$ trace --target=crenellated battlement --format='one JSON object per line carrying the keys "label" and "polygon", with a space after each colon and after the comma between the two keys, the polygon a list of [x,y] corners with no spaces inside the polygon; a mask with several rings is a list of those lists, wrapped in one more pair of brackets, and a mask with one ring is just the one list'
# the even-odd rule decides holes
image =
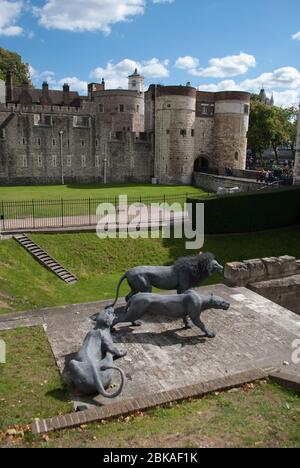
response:
{"label": "crenellated battlement", "polygon": [[58,114],[63,115],[67,114],[74,115],[85,115],[93,112],[95,108],[95,104],[91,102],[83,101],[81,107],[57,106],[38,105],[36,104],[32,105],[12,104],[13,103],[0,104],[0,112],[23,113],[31,113]]}

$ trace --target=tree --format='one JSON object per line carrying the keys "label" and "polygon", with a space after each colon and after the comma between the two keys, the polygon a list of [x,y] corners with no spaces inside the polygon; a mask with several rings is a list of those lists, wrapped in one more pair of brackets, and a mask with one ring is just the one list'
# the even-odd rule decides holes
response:
{"label": "tree", "polygon": [[251,107],[249,128],[248,135],[248,144],[251,149],[254,156],[256,159],[256,155],[259,154],[262,163],[263,152],[270,146],[270,136],[268,128],[268,119],[270,107],[260,101],[259,97],[254,94],[251,98]]}
{"label": "tree", "polygon": [[286,109],[280,108],[275,106],[270,108],[267,119],[267,131],[269,135],[270,142],[275,154],[276,163],[279,164],[278,147],[288,144],[289,137],[288,124],[288,114]]}
{"label": "tree", "polygon": [[32,86],[30,78],[29,68],[28,64],[23,62],[21,56],[14,52],[12,52],[0,47],[0,79],[5,80],[6,75],[8,71],[12,71],[14,75],[14,85],[19,87],[22,83],[27,82]]}
{"label": "tree", "polygon": [[297,131],[297,127],[299,112],[297,108],[293,106],[287,109],[286,108],[288,123],[288,145],[291,150],[293,154],[293,158],[295,159],[296,149]]}
{"label": "tree", "polygon": [[278,148],[281,146],[289,146],[295,154],[296,137],[297,131],[297,109],[293,107],[285,109],[280,107],[274,106],[273,107],[261,102],[259,96],[255,94],[251,96],[251,107],[249,128],[248,137],[248,143],[254,155],[259,154],[263,165],[262,156],[264,151],[272,146],[277,164],[279,164]]}

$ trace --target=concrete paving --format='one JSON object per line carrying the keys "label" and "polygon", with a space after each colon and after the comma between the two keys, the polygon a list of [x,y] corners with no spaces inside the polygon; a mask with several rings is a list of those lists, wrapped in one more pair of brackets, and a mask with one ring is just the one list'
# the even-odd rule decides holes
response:
{"label": "concrete paving", "polygon": [[[232,304],[229,311],[221,311],[213,310],[205,312],[202,317],[208,328],[216,332],[216,338],[212,340],[205,338],[199,329],[184,330],[181,321],[174,322],[158,317],[147,317],[140,328],[133,328],[128,325],[119,325],[113,339],[119,347],[125,347],[128,352],[127,356],[116,362],[125,372],[127,379],[123,393],[117,400],[82,398],[71,389],[71,395],[75,404],[106,405],[147,394],[173,390],[182,386],[202,383],[255,369],[279,370],[286,369],[291,373],[300,376],[300,367],[291,362],[293,341],[300,338],[300,317],[251,291],[243,287],[233,288],[221,284],[198,289],[200,293],[212,293],[223,297]],[[47,335],[60,371],[63,373],[66,363],[79,348],[86,334],[93,326],[89,317],[105,308],[111,301],[74,305],[24,313],[11,314],[0,317],[0,330],[31,326],[43,326]]]}

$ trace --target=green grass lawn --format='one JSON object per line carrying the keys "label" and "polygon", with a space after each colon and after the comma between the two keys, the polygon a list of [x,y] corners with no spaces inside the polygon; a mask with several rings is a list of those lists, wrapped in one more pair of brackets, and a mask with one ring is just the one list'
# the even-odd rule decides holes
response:
{"label": "green grass lawn", "polygon": [[[51,235],[41,234],[31,235],[34,240],[72,272],[76,274],[79,280],[77,284],[69,286],[60,280],[52,273],[44,268],[13,240],[0,241],[0,313],[9,312],[15,310],[25,310],[107,299],[114,297],[117,283],[122,274],[129,268],[140,264],[159,265],[171,264],[181,256],[199,253],[185,250],[185,240],[175,239],[168,240],[158,239],[113,239],[101,240],[93,233]],[[300,226],[241,235],[206,236],[204,251],[210,251],[214,252],[219,261],[224,264],[229,261],[289,254],[300,258]],[[223,278],[214,275],[208,282],[217,283]],[[125,284],[120,292],[124,295],[128,289]]]}
{"label": "green grass lawn", "polygon": [[0,364],[0,430],[16,425],[21,426],[31,423],[34,418],[44,418],[50,415],[56,416],[61,412],[73,412],[73,405],[68,399],[68,394],[63,384],[47,339],[44,330],[38,327],[34,327],[0,332],[0,339],[4,340],[6,344],[7,364]]}
{"label": "green grass lawn", "polygon": [[[40,327],[0,332],[0,338],[7,342],[7,363],[0,366],[0,447],[7,447],[136,447],[177,447],[181,448],[216,447],[300,447],[300,399],[292,393],[267,382],[260,382],[232,391],[208,396],[204,398],[170,405],[109,422],[92,424],[75,429],[52,433],[45,437],[32,435],[28,426],[35,418],[45,418],[67,413],[72,411],[72,406],[58,372],[44,332]],[[15,429],[18,433],[10,437],[8,430]]]}
{"label": "green grass lawn", "polygon": [[0,187],[0,201],[23,200],[52,200],[63,199],[67,200],[95,198],[97,199],[102,198],[113,197],[126,194],[130,197],[162,197],[165,195],[173,196],[180,195],[185,195],[186,193],[200,195],[206,193],[202,190],[192,186],[165,186],[146,184],[115,184],[111,185],[95,184],[93,185],[85,185],[31,186]]}

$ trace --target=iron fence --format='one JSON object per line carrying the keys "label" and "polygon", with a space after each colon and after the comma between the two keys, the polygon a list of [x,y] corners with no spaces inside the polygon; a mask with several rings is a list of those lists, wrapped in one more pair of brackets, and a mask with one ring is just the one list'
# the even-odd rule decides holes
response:
{"label": "iron fence", "polygon": [[[41,229],[63,229],[67,228],[96,226],[101,220],[101,215],[96,211],[100,204],[110,204],[118,214],[126,207],[119,204],[119,196],[113,197],[78,199],[36,200],[10,201],[0,201],[0,230],[13,232],[14,231]],[[171,204],[178,203],[178,213],[183,211],[184,204],[188,198],[195,195],[195,193],[178,194],[174,195],[150,196],[131,196],[127,197],[127,205],[144,205],[148,207],[153,204],[159,204],[166,203]],[[157,219],[155,219],[155,209],[154,212],[154,219],[152,216],[151,221],[163,221],[161,214],[157,209]],[[141,218],[141,222],[146,220]],[[133,214],[130,219],[134,218]]]}

